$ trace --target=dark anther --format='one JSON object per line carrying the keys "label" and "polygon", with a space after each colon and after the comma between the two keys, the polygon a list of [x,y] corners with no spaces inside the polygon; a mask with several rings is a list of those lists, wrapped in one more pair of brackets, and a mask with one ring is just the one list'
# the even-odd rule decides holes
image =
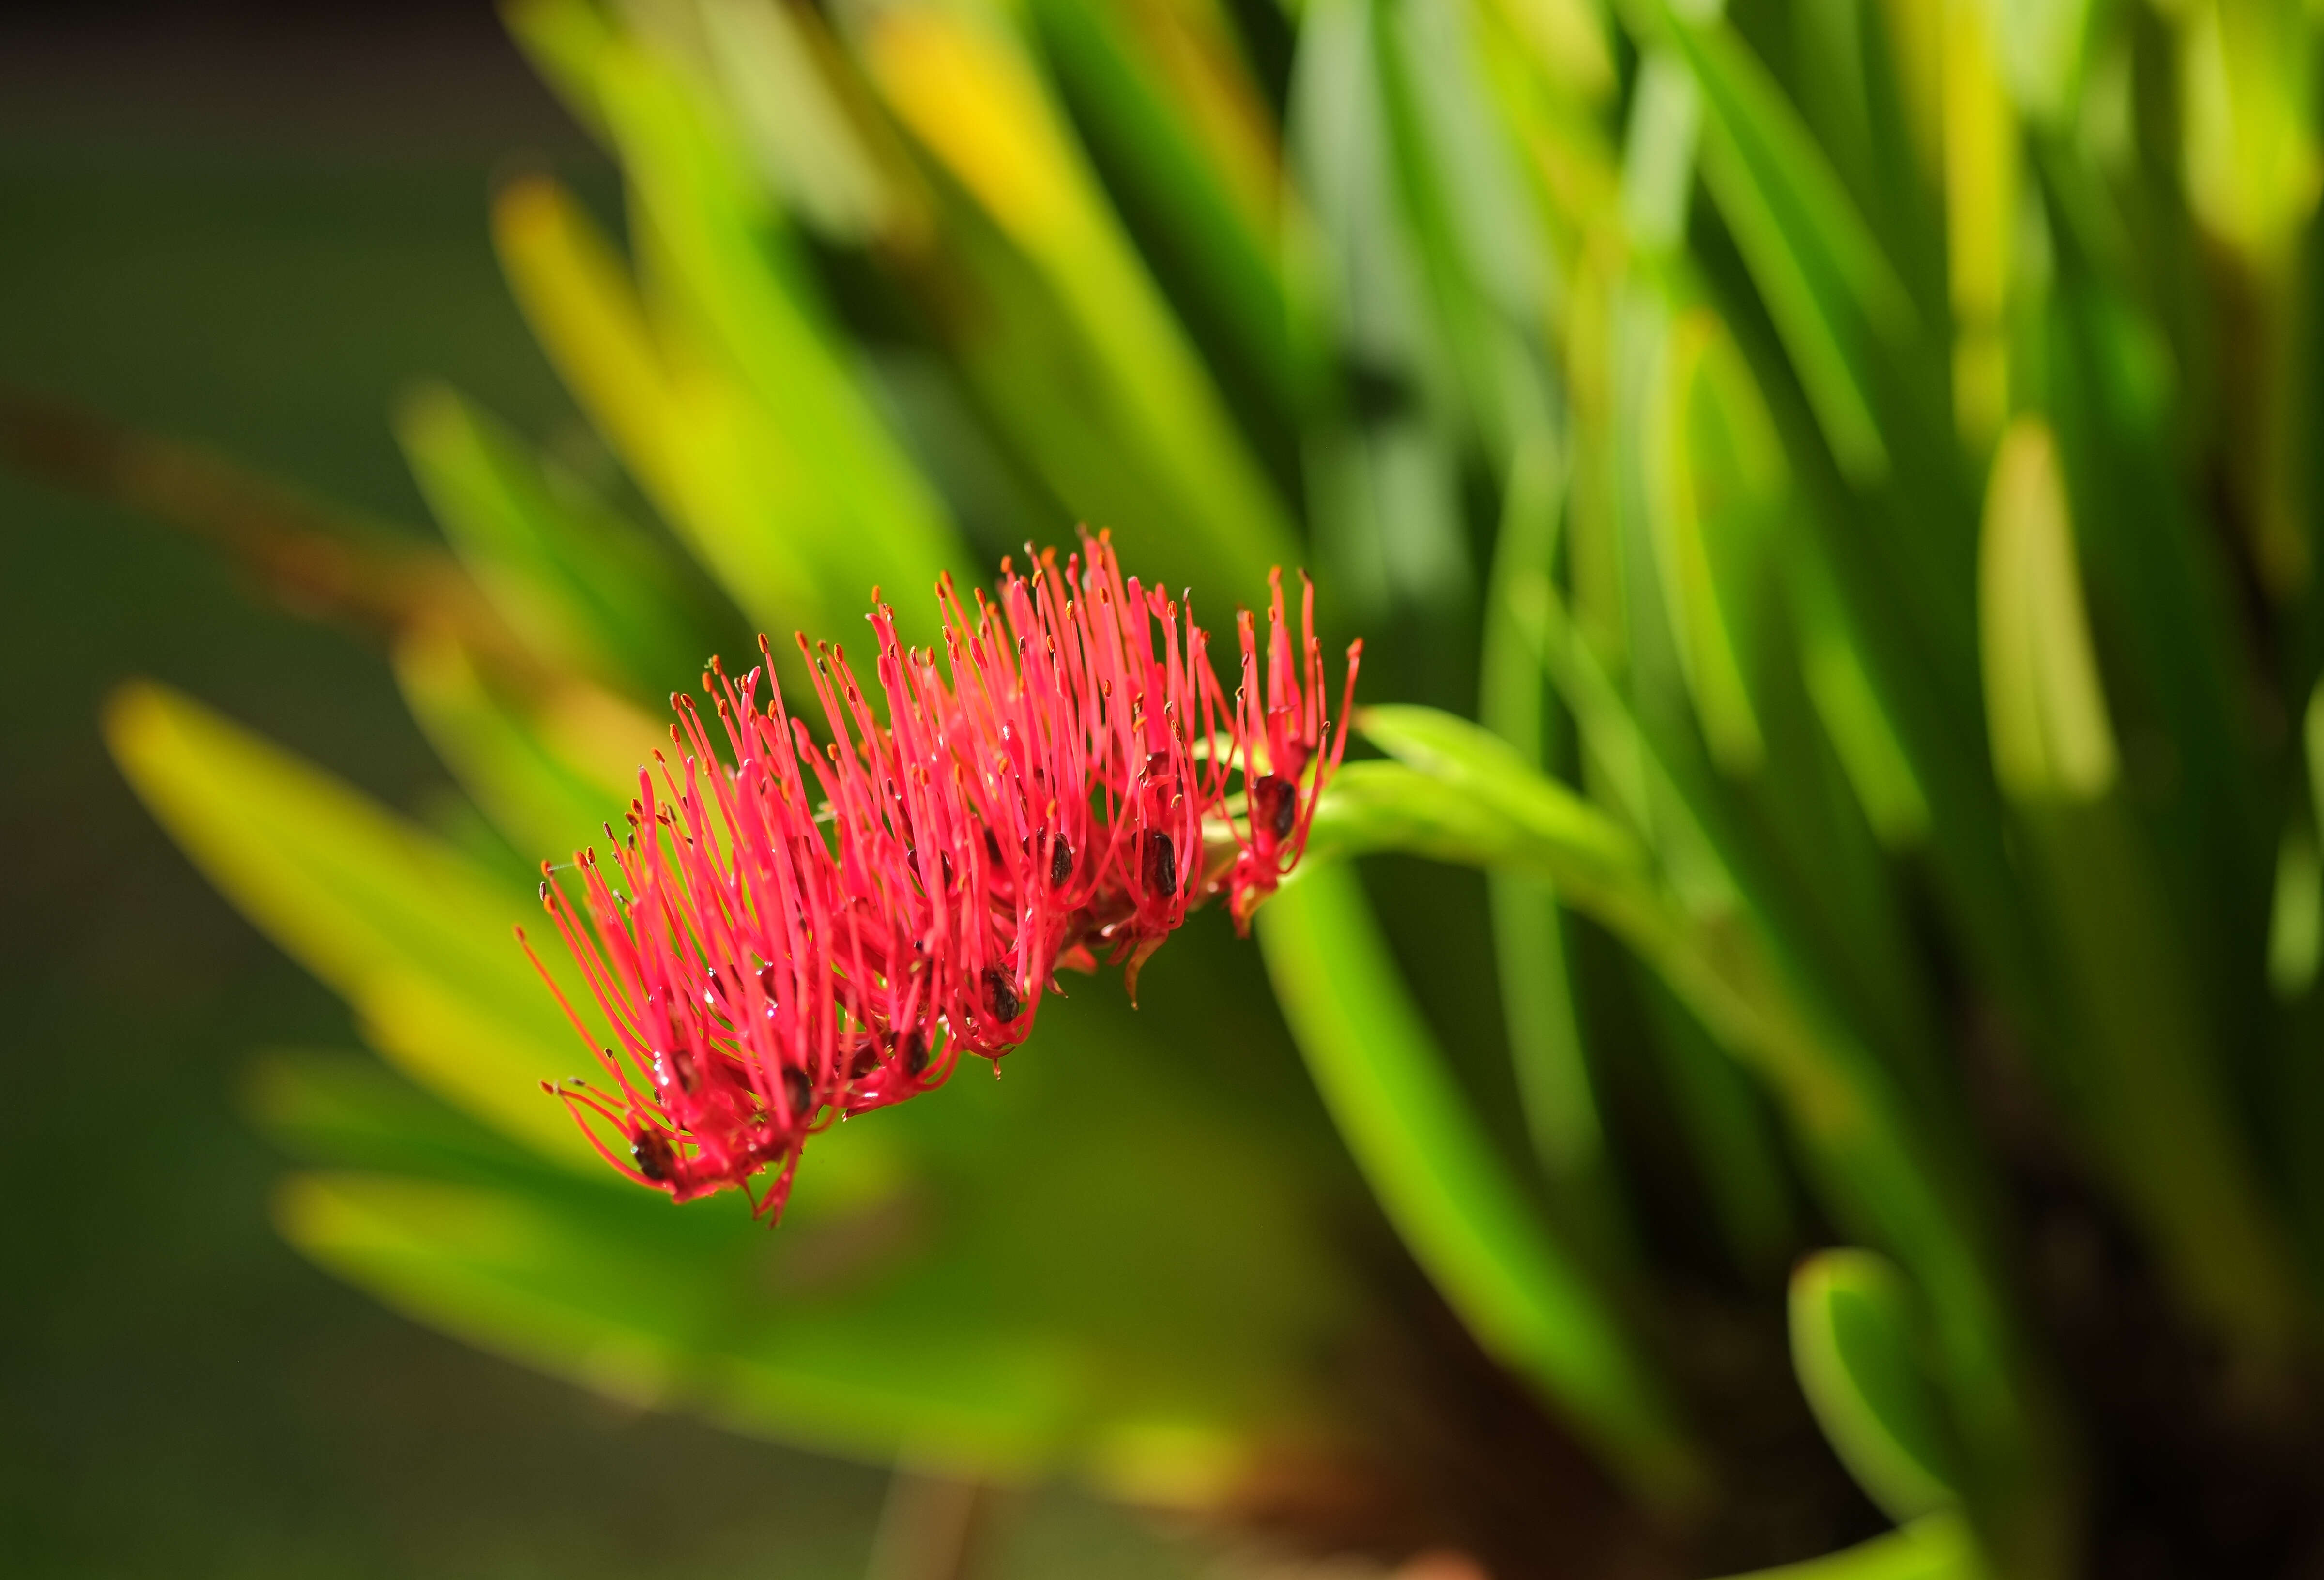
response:
{"label": "dark anther", "polygon": [[812,1084],[805,1070],[797,1067],[785,1067],[781,1073],[784,1093],[788,1102],[794,1121],[804,1123],[809,1116],[814,1098]]}
{"label": "dark anther", "polygon": [[1296,819],[1297,799],[1294,786],[1278,776],[1268,775],[1258,779],[1252,786],[1251,803],[1257,823],[1270,830],[1276,841],[1280,841],[1290,836]]}
{"label": "dark anther", "polygon": [[997,967],[987,967],[982,973],[982,982],[985,991],[986,1006],[996,1019],[1004,1023],[1015,1020],[1020,1013],[1021,1004],[1015,988],[1006,972]]}
{"label": "dark anther", "polygon": [[1144,862],[1144,877],[1148,892],[1157,895],[1171,895],[1176,893],[1177,871],[1174,842],[1167,832],[1157,829],[1148,831],[1145,836]]}
{"label": "dark anther", "polygon": [[996,868],[1003,864],[1002,851],[999,841],[992,830],[988,827],[983,830],[983,841],[990,859]]}
{"label": "dark anther", "polygon": [[657,1183],[668,1182],[676,1172],[678,1160],[669,1139],[658,1130],[641,1127],[632,1136],[632,1153],[639,1171],[648,1180]]}
{"label": "dark anther", "polygon": [[1055,835],[1052,841],[1050,875],[1053,886],[1063,886],[1071,878],[1074,869],[1074,853],[1070,843],[1061,835]]}
{"label": "dark anther", "polygon": [[925,1035],[917,1030],[906,1033],[901,1042],[901,1051],[907,1071],[916,1078],[925,1072],[930,1061],[930,1050]]}

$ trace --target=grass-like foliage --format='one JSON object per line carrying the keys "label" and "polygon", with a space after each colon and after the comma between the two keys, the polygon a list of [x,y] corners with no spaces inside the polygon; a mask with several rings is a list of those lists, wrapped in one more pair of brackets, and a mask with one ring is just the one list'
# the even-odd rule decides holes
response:
{"label": "grass-like foliage", "polygon": [[[456,562],[321,590],[383,609],[405,692],[474,810],[414,823],[166,691],[124,694],[109,722],[128,774],[220,886],[348,999],[402,1081],[354,1061],[277,1061],[254,1086],[257,1112],[315,1166],[285,1186],[282,1226],[313,1256],[427,1321],[595,1386],[808,1442],[1001,1478],[1070,1468],[1135,1499],[1274,1517],[1327,1546],[1466,1545],[1498,1573],[1700,1574],[1839,1553],[1799,1573],[1843,1576],[2285,1572],[2324,1553],[2324,1039],[2319,549],[2316,23],[2288,0],[1346,0],[517,1],[511,30],[624,175],[623,240],[547,172],[509,180],[492,213],[513,292],[617,467],[549,458],[447,388],[413,394],[397,429]],[[934,583],[985,584],[1001,556],[1088,526],[1224,629],[1278,565],[1313,572],[1329,648],[1368,642],[1351,757],[1320,802],[1299,871],[1256,913],[1257,954],[1205,924],[1156,958],[1133,1013],[1111,986],[1072,984],[1000,1085],[979,1079],[824,1135],[775,1234],[730,1202],[677,1209],[607,1175],[540,1085],[583,1057],[508,933],[533,908],[531,861],[581,847],[631,799],[666,695],[757,629],[855,641],[877,584],[912,645],[936,639]]]}

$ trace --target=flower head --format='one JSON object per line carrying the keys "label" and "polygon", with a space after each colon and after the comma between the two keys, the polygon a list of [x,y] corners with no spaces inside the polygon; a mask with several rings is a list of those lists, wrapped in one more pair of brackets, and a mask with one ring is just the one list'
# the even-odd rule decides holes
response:
{"label": "flower head", "polygon": [[[842,648],[800,641],[824,741],[770,688],[770,663],[733,680],[715,661],[705,679],[718,726],[714,733],[690,699],[675,698],[677,764],[656,754],[606,866],[592,850],[576,855],[577,896],[544,880],[542,900],[619,1046],[602,1049],[569,1001],[565,1006],[612,1084],[552,1087],[614,1167],[682,1200],[776,1171],[759,1211],[779,1211],[807,1135],[839,1116],[884,1106],[943,1083],[964,1052],[996,1060],[1023,1041],[1059,966],[1093,970],[1101,955],[1124,964],[1129,981],[1194,906],[1223,892],[1239,927],[1299,858],[1316,800],[1345,747],[1345,718],[1327,741],[1323,667],[1307,588],[1296,653],[1276,577],[1264,658],[1250,614],[1240,615],[1240,686],[1228,698],[1190,607],[1124,574],[1104,536],[1063,562],[1046,552],[967,602],[944,583],[942,651],[903,647],[884,603],[872,611],[877,710]],[[1346,685],[1351,697],[1360,645],[1350,649]]]}

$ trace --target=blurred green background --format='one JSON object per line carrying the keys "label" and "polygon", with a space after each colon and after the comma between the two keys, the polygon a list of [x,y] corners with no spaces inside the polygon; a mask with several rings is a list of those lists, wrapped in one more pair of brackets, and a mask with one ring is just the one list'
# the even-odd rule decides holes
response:
{"label": "blurred green background", "polygon": [[[237,1088],[253,1046],[347,1045],[346,1008],[252,928],[159,831],[102,749],[100,701],[125,675],[164,673],[399,806],[423,806],[445,782],[372,646],[357,634],[299,620],[195,541],[139,516],[0,475],[0,821],[12,853],[0,918],[0,1016],[8,1087],[0,1108],[0,1567],[15,1575],[858,1576],[866,1570],[888,1473],[728,1436],[679,1418],[624,1410],[414,1326],[298,1257],[270,1226],[266,1203],[282,1161],[238,1113]],[[384,418],[394,394],[418,376],[446,375],[530,431],[588,439],[510,300],[486,235],[486,193],[498,161],[529,149],[611,204],[612,171],[538,84],[486,6],[395,6],[362,17],[284,7],[23,12],[0,22],[0,381],[200,443],[392,524],[426,519]],[[1191,1575],[1213,1558],[1084,1496],[1056,1491],[997,1509],[991,1572],[1007,1576]]]}

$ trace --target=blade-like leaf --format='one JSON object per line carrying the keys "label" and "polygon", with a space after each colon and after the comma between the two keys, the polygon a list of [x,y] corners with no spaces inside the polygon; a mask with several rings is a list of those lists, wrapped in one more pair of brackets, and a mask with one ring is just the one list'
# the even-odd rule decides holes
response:
{"label": "blade-like leaf", "polygon": [[608,51],[600,67],[600,97],[669,279],[655,283],[680,293],[701,321],[700,352],[749,391],[762,438],[758,469],[783,473],[792,510],[759,525],[761,535],[781,536],[799,560],[812,567],[812,604],[792,617],[819,632],[844,633],[872,586],[902,592],[898,619],[908,635],[933,636],[934,621],[918,593],[947,571],[964,576],[970,568],[941,501],[876,412],[851,367],[787,230],[748,172],[710,105],[650,48],[627,43]]}
{"label": "blade-like leaf", "polygon": [[1996,777],[2020,808],[2054,923],[2070,1020],[2052,1052],[2070,1103],[2109,1156],[2113,1171],[2193,1304],[2261,1356],[2279,1355],[2300,1321],[2287,1248],[2222,1087],[2190,960],[2142,838],[2119,792],[2114,733],[2088,627],[2071,510],[2050,429],[2039,418],[2022,418],[2004,437],[1994,464],[1980,567],[1983,640]]}
{"label": "blade-like leaf", "polygon": [[1342,1430],[1298,1361],[1334,1337],[1354,1308],[1311,1222],[1305,1150],[1217,1103],[1154,1013],[1133,1014],[1116,990],[1056,1000],[1003,1083],[976,1079],[815,1137],[780,1231],[770,1235],[733,1198],[677,1208],[602,1171],[577,1180],[544,1167],[376,1070],[305,1059],[271,1061],[255,1094],[263,1121],[302,1153],[364,1173],[321,1179],[322,1209],[292,1214],[293,1234],[324,1262],[425,1318],[576,1381],[703,1411],[738,1428],[864,1455],[927,1454],[981,1474],[1011,1476],[1074,1467],[1141,1502],[1205,1502],[1229,1492],[1258,1444],[1298,1440],[1329,1455]]}
{"label": "blade-like leaf", "polygon": [[1320,864],[1260,911],[1259,930],[1279,1001],[1342,1134],[1402,1238],[1488,1350],[1535,1382],[1621,1469],[1642,1495],[1664,1502],[1691,1495],[1699,1474],[1661,1391],[1602,1290],[1536,1217],[1503,1169],[1405,989],[1351,870]]}
{"label": "blade-like leaf", "polygon": [[1937,1513],[1923,1517],[1904,1528],[1826,1557],[1727,1578],[1730,1580],[1987,1580],[1989,1572],[1966,1522],[1954,1513]]}
{"label": "blade-like leaf", "polygon": [[613,696],[580,681],[544,687],[523,707],[495,691],[456,636],[423,628],[406,636],[396,647],[396,669],[406,699],[429,737],[502,832],[519,850],[559,861],[594,841],[604,826],[636,795],[636,774],[668,740],[667,731]]}
{"label": "blade-like leaf", "polygon": [[1130,550],[1149,533],[1211,568],[1204,583],[1231,596],[1256,597],[1268,569],[1289,560],[1295,541],[1284,509],[1231,422],[1216,392],[1108,204],[1033,62],[994,15],[915,0],[867,16],[855,42],[872,77],[898,116],[1041,275],[1104,380],[1103,396],[1117,424],[1113,441],[1132,446],[1150,467],[1159,497],[1133,516],[1111,522]]}
{"label": "blade-like leaf", "polygon": [[1900,1524],[1958,1502],[1952,1449],[1946,1438],[1941,1407],[1924,1371],[1919,1317],[1904,1275],[1883,1257],[1862,1250],[1831,1250],[1805,1259],[1794,1274],[1788,1304],[1794,1370],[1824,1434],[1857,1481]]}
{"label": "blade-like leaf", "polygon": [[[117,761],[150,807],[222,889],[286,950],[348,999],[380,1047],[421,1083],[549,1156],[591,1171],[604,1167],[562,1108],[539,1088],[587,1056],[511,934],[512,924],[534,913],[524,888],[478,870],[420,829],[189,699],[150,684],[134,684],[115,694],[106,715],[107,738]],[[562,983],[569,997],[586,998],[586,989],[568,969]]]}
{"label": "blade-like leaf", "polygon": [[1980,559],[1981,624],[1987,708],[1996,776],[2005,791],[2022,802],[2087,803],[2107,793],[2118,770],[2115,739],[2098,673],[2075,555],[2073,529],[2053,438],[2045,424],[2029,417],[2011,427],[1995,459]]}
{"label": "blade-like leaf", "polygon": [[1313,402],[1316,372],[1305,346],[1293,338],[1276,234],[1286,194],[1268,115],[1238,56],[1223,12],[1201,5],[1150,5],[1139,0],[1037,0],[1028,8],[1064,95],[1099,154],[1149,212],[1159,262],[1176,266],[1204,308],[1230,333],[1234,368],[1256,376],[1280,416],[1296,416]]}
{"label": "blade-like leaf", "polygon": [[[1637,1254],[1606,1144],[1604,1126],[1572,988],[1567,947],[1554,888],[1523,874],[1495,871],[1489,878],[1496,960],[1513,1066],[1529,1135],[1551,1187],[1552,1208],[1601,1259],[1626,1259]],[[1523,445],[1510,472],[1488,596],[1480,657],[1479,719],[1531,767],[1548,761],[1548,709],[1545,677],[1510,605],[1513,590],[1531,577],[1546,575],[1554,559],[1565,490],[1555,442],[1542,429]]]}
{"label": "blade-like leaf", "polygon": [[1776,323],[1834,456],[1846,474],[1859,483],[1877,482],[1890,466],[1889,443],[1878,417],[1873,362],[1887,345],[1909,335],[1915,318],[1911,300],[1828,161],[1768,74],[1728,22],[1682,16],[1669,5],[1665,35],[1690,68],[1703,96],[1705,176]]}
{"label": "blade-like leaf", "polygon": [[574,662],[644,698],[658,698],[695,675],[710,644],[709,620],[687,598],[657,546],[588,493],[578,479],[530,455],[488,416],[446,386],[429,384],[411,394],[398,409],[397,433],[410,467],[436,517],[494,607],[538,651]]}

